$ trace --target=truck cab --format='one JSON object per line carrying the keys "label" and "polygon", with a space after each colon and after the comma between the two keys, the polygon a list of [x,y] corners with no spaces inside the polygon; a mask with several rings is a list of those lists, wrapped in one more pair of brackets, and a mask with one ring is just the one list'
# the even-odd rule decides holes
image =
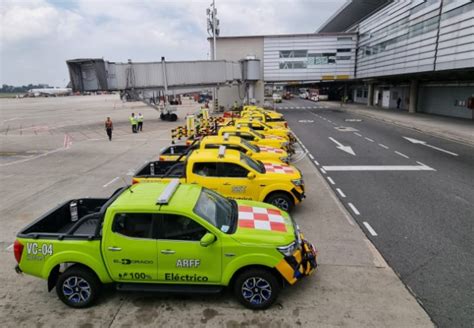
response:
{"label": "truck cab", "polygon": [[229,126],[221,127],[218,132],[219,137],[225,134],[232,136],[237,136],[243,139],[248,141],[252,144],[259,146],[268,146],[283,149],[287,151],[291,150],[290,144],[288,139],[282,137],[270,135],[264,135],[248,127],[242,127],[238,125],[236,126]]}

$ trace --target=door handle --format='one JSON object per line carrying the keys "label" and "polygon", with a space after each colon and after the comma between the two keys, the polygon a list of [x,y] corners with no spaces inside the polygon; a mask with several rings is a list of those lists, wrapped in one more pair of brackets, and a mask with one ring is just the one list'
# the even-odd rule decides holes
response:
{"label": "door handle", "polygon": [[222,184],[225,186],[232,185],[230,183],[226,183]]}
{"label": "door handle", "polygon": [[108,250],[111,251],[121,251],[122,249],[123,248],[115,247],[108,247]]}
{"label": "door handle", "polygon": [[166,249],[168,250],[161,250],[161,253],[164,254],[168,255],[171,254],[175,254],[175,252],[176,251],[172,250]]}

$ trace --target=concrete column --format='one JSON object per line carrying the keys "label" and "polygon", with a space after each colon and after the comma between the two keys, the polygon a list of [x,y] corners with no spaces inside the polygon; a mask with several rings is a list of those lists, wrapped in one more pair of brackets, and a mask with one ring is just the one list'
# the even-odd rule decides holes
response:
{"label": "concrete column", "polygon": [[374,105],[373,101],[374,93],[374,85],[375,84],[371,83],[369,84],[368,85],[368,93],[367,104],[368,106],[372,106]]}
{"label": "concrete column", "polygon": [[418,81],[416,80],[411,80],[409,96],[409,113],[416,113],[417,111],[417,107],[418,87]]}

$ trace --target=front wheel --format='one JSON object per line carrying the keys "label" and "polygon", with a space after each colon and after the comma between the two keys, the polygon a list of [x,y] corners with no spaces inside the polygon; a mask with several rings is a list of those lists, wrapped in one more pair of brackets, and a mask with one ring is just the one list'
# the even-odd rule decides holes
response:
{"label": "front wheel", "polygon": [[279,192],[277,193],[272,194],[266,198],[265,202],[273,205],[287,212],[291,212],[293,210],[294,206],[294,202],[292,198],[291,197],[284,193]]}
{"label": "front wheel", "polygon": [[60,275],[56,284],[56,291],[58,296],[62,302],[71,307],[78,308],[84,308],[90,306],[98,296],[101,284],[97,277],[93,273],[86,269],[73,266]]}
{"label": "front wheel", "polygon": [[268,308],[275,302],[280,290],[280,286],[275,276],[269,271],[262,269],[250,269],[243,272],[236,278],[234,286],[234,293],[237,299],[247,308],[255,310],[262,310]]}

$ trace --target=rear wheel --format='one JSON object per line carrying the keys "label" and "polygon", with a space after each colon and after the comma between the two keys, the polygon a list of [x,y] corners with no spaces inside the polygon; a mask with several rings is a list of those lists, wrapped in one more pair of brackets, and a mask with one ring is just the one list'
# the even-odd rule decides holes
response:
{"label": "rear wheel", "polygon": [[178,117],[177,116],[177,115],[173,113],[169,115],[169,121],[173,121],[172,122],[176,121]]}
{"label": "rear wheel", "polygon": [[84,308],[90,306],[96,299],[99,293],[101,283],[95,275],[95,274],[85,268],[73,266],[60,275],[56,284],[56,291],[58,296],[62,302],[71,307],[78,308]]}
{"label": "rear wheel", "polygon": [[266,198],[265,202],[266,202],[275,206],[287,212],[291,212],[293,210],[294,206],[294,202],[292,198],[288,195],[284,193],[278,192],[272,194]]}
{"label": "rear wheel", "polygon": [[276,278],[271,272],[263,269],[250,269],[243,272],[236,278],[234,286],[234,293],[237,299],[247,308],[255,310],[262,310],[271,306],[275,301],[279,293],[280,287]]}

